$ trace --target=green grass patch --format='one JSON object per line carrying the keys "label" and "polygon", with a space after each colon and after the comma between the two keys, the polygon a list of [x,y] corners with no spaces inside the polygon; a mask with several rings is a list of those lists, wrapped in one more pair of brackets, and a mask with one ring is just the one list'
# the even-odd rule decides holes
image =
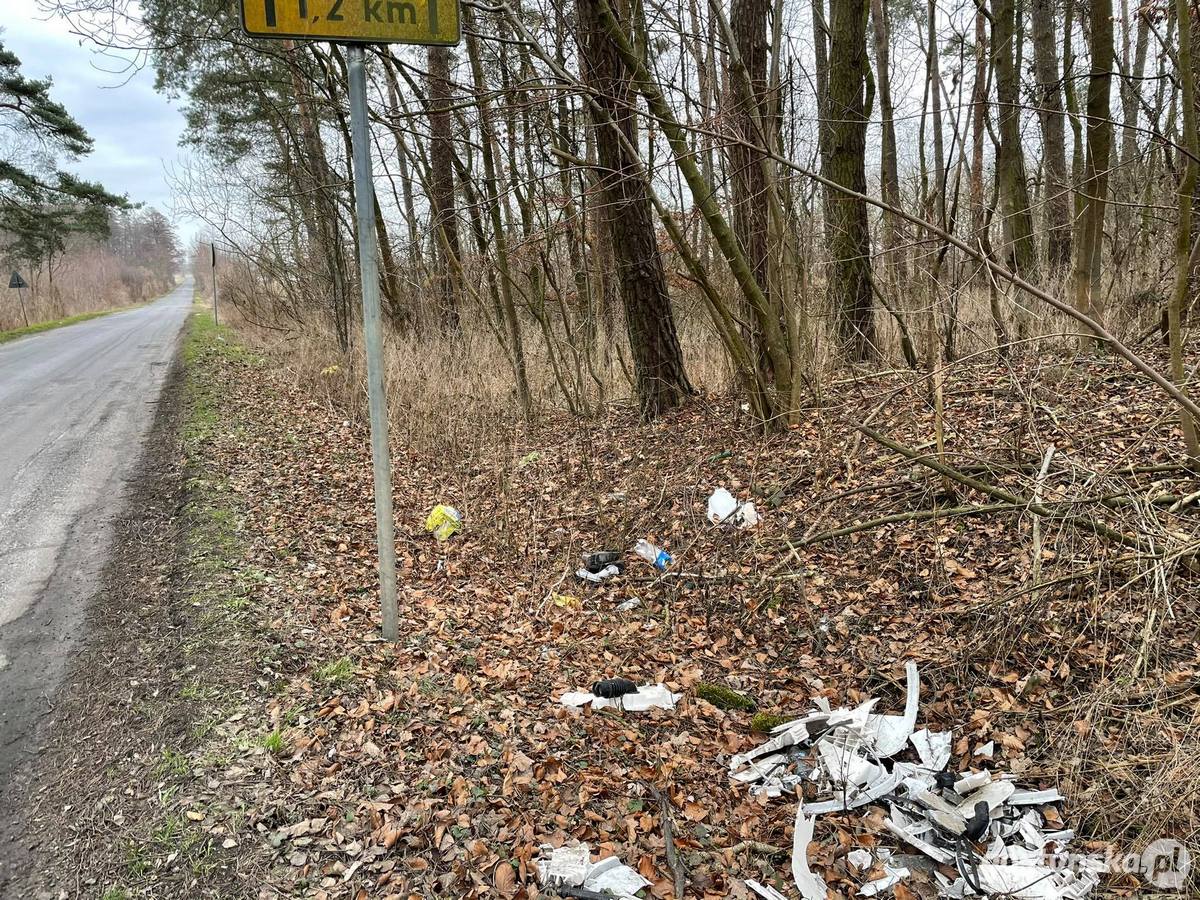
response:
{"label": "green grass patch", "polygon": [[0,345],[27,336],[52,330],[135,308],[137,305],[105,310],[93,311],[59,319],[42,322],[7,331],[0,331]]}
{"label": "green grass patch", "polygon": [[286,742],[282,732],[277,729],[262,737],[262,746],[270,753],[277,756],[282,754],[286,747]]}
{"label": "green grass patch", "polygon": [[352,679],[355,669],[353,661],[346,655],[338,659],[325,664],[314,671],[314,678],[321,683],[331,687],[343,685]]}

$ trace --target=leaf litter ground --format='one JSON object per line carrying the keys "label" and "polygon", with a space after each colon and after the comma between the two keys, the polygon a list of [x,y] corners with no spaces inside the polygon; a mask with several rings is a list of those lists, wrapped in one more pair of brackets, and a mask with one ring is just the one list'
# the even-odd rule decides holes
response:
{"label": "leaf litter ground", "polygon": [[[379,640],[369,451],[364,426],[291,385],[279,371],[226,355],[210,359],[200,376],[221,387],[221,421],[197,450],[239,500],[248,614],[262,647],[253,691],[188,756],[187,821],[243,856],[236,873],[248,896],[381,897],[539,896],[534,864],[541,846],[587,841],[601,855],[616,855],[650,881],[655,897],[749,897],[748,878],[793,894],[788,866],[796,804],[756,797],[728,777],[728,758],[762,743],[749,710],[723,710],[695,696],[698,684],[720,684],[753,698],[760,713],[801,716],[817,696],[845,706],[879,695],[881,712],[903,709],[906,660],[922,673],[921,725],[954,733],[952,769],[989,766],[1066,795],[1066,816],[1091,848],[1134,848],[1163,835],[1197,846],[1197,601],[1188,556],[1197,539],[1192,479],[1167,468],[1181,448],[1174,421],[1156,395],[1110,360],[1082,359],[1047,368],[963,366],[947,382],[948,460],[1026,497],[1048,442],[1057,452],[1039,493],[1049,501],[1111,498],[1071,507],[1151,541],[1162,562],[1057,519],[1040,521],[1040,558],[1032,559],[1033,517],[1016,512],[914,519],[824,540],[821,533],[884,516],[988,502],[981,493],[957,489],[854,431],[853,423],[890,397],[873,425],[907,446],[929,445],[933,431],[922,384],[891,375],[837,383],[799,427],[763,438],[725,400],[703,399],[651,426],[618,411],[593,424],[550,414],[531,430],[514,423],[481,424],[478,447],[423,454],[393,446],[401,593],[399,644]],[[851,897],[865,879],[845,858],[853,848],[892,845],[877,808],[821,817],[807,856],[835,896]],[[568,711],[555,698],[611,675],[664,684],[685,696],[673,712]],[[676,562],[663,574],[627,555],[625,574],[596,587],[574,578],[582,552],[629,548],[641,537],[667,548]],[[755,503],[763,520],[755,530],[715,529],[705,518],[707,496],[718,486]],[[426,515],[439,502],[462,511],[464,529],[442,544],[423,531]],[[932,896],[927,878],[898,886],[896,896]],[[1124,875],[1109,887],[1135,890],[1138,879]],[[991,763],[974,753],[994,741]]]}

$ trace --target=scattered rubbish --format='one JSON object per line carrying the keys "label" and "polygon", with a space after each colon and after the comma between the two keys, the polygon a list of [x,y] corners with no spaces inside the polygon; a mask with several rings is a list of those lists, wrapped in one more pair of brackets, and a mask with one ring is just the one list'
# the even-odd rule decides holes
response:
{"label": "scattered rubbish", "polygon": [[980,746],[974,751],[974,755],[977,756],[988,759],[992,759],[994,755],[994,750],[995,746],[994,741],[989,741],[985,744]]}
{"label": "scattered rubbish", "polygon": [[638,687],[633,681],[623,678],[611,678],[598,681],[592,685],[592,693],[599,697],[607,699],[614,699],[637,691]]}
{"label": "scattered rubbish", "polygon": [[599,696],[592,691],[576,691],[564,693],[557,702],[569,707],[580,707],[590,703],[592,709],[619,708],[627,712],[639,712],[657,708],[672,710],[683,694],[672,693],[663,683],[638,686],[635,691],[612,698]]}
{"label": "scattered rubbish", "polygon": [[539,460],[541,456],[540,451],[535,451],[530,452],[523,456],[518,460],[517,467],[519,469],[523,469]]}
{"label": "scattered rubbish", "polygon": [[551,593],[551,601],[557,606],[561,608],[573,607],[579,605],[579,598],[573,595],[557,593]]}
{"label": "scattered rubbish", "polygon": [[443,542],[461,529],[462,525],[462,517],[458,510],[451,506],[439,504],[433,508],[426,520],[425,525],[426,531],[431,532],[439,542]]}
{"label": "scattered rubbish", "polygon": [[[731,778],[749,785],[753,793],[771,798],[792,792],[798,799],[791,865],[793,879],[805,900],[823,900],[828,890],[823,880],[809,869],[806,856],[816,816],[881,803],[889,808],[882,824],[891,835],[935,863],[959,870],[957,881],[926,865],[920,856],[907,855],[903,866],[887,847],[854,848],[845,856],[858,872],[875,876],[857,888],[857,896],[870,897],[892,892],[906,878],[921,878],[943,897],[1001,896],[1037,900],[1082,900],[1100,883],[1098,871],[1050,866],[1047,854],[1064,852],[1075,833],[1064,828],[1056,804],[1064,799],[1057,790],[1019,790],[1013,775],[987,770],[954,773],[947,769],[951,758],[951,734],[915,730],[919,701],[919,677],[915,665],[908,662],[905,710],[901,716],[874,713],[877,699],[869,699],[854,708],[832,708],[824,698],[815,698],[815,709],[801,717],[775,724],[767,741],[730,759]],[[996,746],[990,741],[973,754],[990,759]],[[898,758],[910,743],[919,763]],[[773,900],[773,895],[747,884],[761,896]]]}
{"label": "scattered rubbish", "polygon": [[543,844],[542,855],[537,862],[539,877],[542,884],[551,887],[577,888],[626,900],[636,900],[637,892],[652,885],[649,881],[632,868],[626,865],[616,856],[608,856],[592,864],[590,847],[586,843],[573,847],[554,848]]}
{"label": "scattered rubbish", "polygon": [[629,611],[638,607],[642,603],[639,597],[632,597],[619,604],[616,608],[619,611]]}
{"label": "scattered rubbish", "polygon": [[696,696],[723,710],[739,710],[752,711],[757,707],[754,700],[725,686],[703,682],[698,682],[694,689]]}
{"label": "scattered rubbish", "polygon": [[641,538],[635,546],[634,552],[659,570],[666,570],[673,560],[672,556],[664,550]]}
{"label": "scattered rubbish", "polygon": [[614,551],[599,551],[586,554],[582,556],[583,567],[576,571],[576,575],[579,579],[595,583],[601,583],[624,572],[624,563],[620,561],[621,553]]}
{"label": "scattered rubbish", "polygon": [[576,571],[576,578],[593,583],[602,583],[622,573],[622,567],[616,564],[605,566],[597,572],[593,572],[586,568],[581,568]]}
{"label": "scattered rubbish", "polygon": [[725,488],[718,488],[709,496],[707,508],[707,517],[714,525],[732,524],[740,528],[754,528],[759,522],[759,517],[753,502],[739,503]]}
{"label": "scattered rubbish", "polygon": [[591,573],[596,574],[613,565],[619,565],[621,554],[616,551],[598,551],[582,555],[582,559],[584,568]]}

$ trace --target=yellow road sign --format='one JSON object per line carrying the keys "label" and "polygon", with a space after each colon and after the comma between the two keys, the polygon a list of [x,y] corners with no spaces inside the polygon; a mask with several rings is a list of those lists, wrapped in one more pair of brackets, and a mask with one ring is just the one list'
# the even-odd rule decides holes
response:
{"label": "yellow road sign", "polygon": [[458,43],[460,36],[458,0],[241,0],[243,28],[253,37],[331,40],[338,42],[395,43],[449,45]]}

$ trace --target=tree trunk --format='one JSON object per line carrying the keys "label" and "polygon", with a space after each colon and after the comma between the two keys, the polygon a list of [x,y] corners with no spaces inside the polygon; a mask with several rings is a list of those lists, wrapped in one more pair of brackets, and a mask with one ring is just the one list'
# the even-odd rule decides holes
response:
{"label": "tree trunk", "polygon": [[1090,0],[1090,46],[1091,68],[1088,81],[1087,114],[1087,144],[1081,193],[1081,236],[1076,248],[1074,271],[1076,307],[1103,325],[1104,311],[1100,282],[1104,224],[1112,139],[1112,122],[1110,116],[1110,91],[1114,56],[1111,0]]}
{"label": "tree trunk", "polygon": [[449,77],[451,50],[445,47],[430,46],[427,55],[428,72],[431,180],[430,202],[431,230],[435,237],[438,252],[437,293],[440,307],[439,314],[445,332],[457,332],[460,328],[458,268],[460,250],[456,214],[451,101],[452,93]]}
{"label": "tree trunk", "polygon": [[[885,0],[870,0],[870,7],[875,49],[877,94],[879,99],[881,123],[880,177],[882,198],[888,205],[899,208],[901,204],[893,104],[890,81],[890,28]],[[886,267],[898,285],[908,278],[907,251],[902,247],[904,224],[886,212],[882,218],[884,251],[886,255]]]}
{"label": "tree trunk", "polygon": [[1036,250],[1034,241],[1032,217],[1020,131],[1020,80],[1015,61],[1016,0],[996,0],[993,7],[993,65],[995,73],[999,108],[999,132],[1000,144],[997,156],[997,177],[1000,184],[1002,205],[1004,209],[1008,243],[1007,265],[1027,279],[1036,274]]}
{"label": "tree trunk", "polygon": [[[767,100],[767,62],[768,56],[767,23],[769,0],[731,0],[730,23],[737,55],[744,70],[740,78],[731,76],[729,90],[733,128],[740,141],[731,143],[729,150],[729,164],[732,183],[733,222],[734,230],[752,273],[769,305],[772,297],[769,239],[768,188],[764,166],[766,155],[753,148],[760,146],[773,147],[773,124],[764,116]],[[745,323],[745,338],[752,348],[760,371],[770,373],[770,361],[763,345],[762,330],[755,325],[752,311],[744,308],[739,316]]]}
{"label": "tree trunk", "polygon": [[[1181,320],[1190,293],[1191,275],[1192,219],[1197,183],[1197,157],[1200,153],[1200,135],[1197,123],[1196,94],[1194,80],[1189,76],[1196,61],[1192,59],[1192,43],[1199,26],[1193,21],[1187,0],[1175,0],[1176,13],[1180,23],[1179,68],[1178,77],[1182,93],[1182,141],[1188,152],[1178,190],[1178,216],[1175,250],[1175,288],[1168,306],[1168,332],[1173,380],[1181,390],[1186,390],[1186,375],[1183,358]],[[1200,458],[1200,444],[1197,439],[1196,422],[1187,410],[1180,410],[1181,426],[1189,458],[1194,466]]]}
{"label": "tree trunk", "polygon": [[982,5],[977,10],[975,18],[975,67],[972,91],[972,155],[970,188],[972,212],[972,226],[979,238],[983,237],[980,233],[988,221],[984,204],[984,180],[983,175],[985,139],[987,127],[988,77],[986,17]]}
{"label": "tree trunk", "polygon": [[1047,256],[1049,269],[1053,272],[1069,267],[1071,250],[1071,194],[1068,181],[1065,142],[1065,127],[1061,83],[1058,68],[1053,0],[1032,0],[1032,22],[1035,70],[1037,85],[1035,96],[1043,138],[1046,206]]}
{"label": "tree trunk", "polygon": [[[637,145],[632,113],[634,98],[627,69],[603,26],[597,0],[581,0],[577,3],[579,51],[584,80],[594,92],[602,113],[595,116],[595,139],[600,170],[599,187],[605,202],[604,222],[611,241],[634,364],[636,389],[643,418],[653,418],[679,405],[692,390],[685,373],[641,163],[627,148]],[[614,131],[619,128],[626,142]]]}
{"label": "tree trunk", "polygon": [[[830,53],[827,142],[825,175],[828,179],[859,194],[866,192],[865,147],[867,126],[865,93],[868,70],[866,46],[867,0],[832,0],[830,7]],[[850,359],[865,361],[875,356],[875,338],[873,326],[869,228],[866,206],[862,199],[831,191],[826,200],[829,231],[827,238],[831,259],[830,294],[837,310],[838,338],[843,351]]]}

